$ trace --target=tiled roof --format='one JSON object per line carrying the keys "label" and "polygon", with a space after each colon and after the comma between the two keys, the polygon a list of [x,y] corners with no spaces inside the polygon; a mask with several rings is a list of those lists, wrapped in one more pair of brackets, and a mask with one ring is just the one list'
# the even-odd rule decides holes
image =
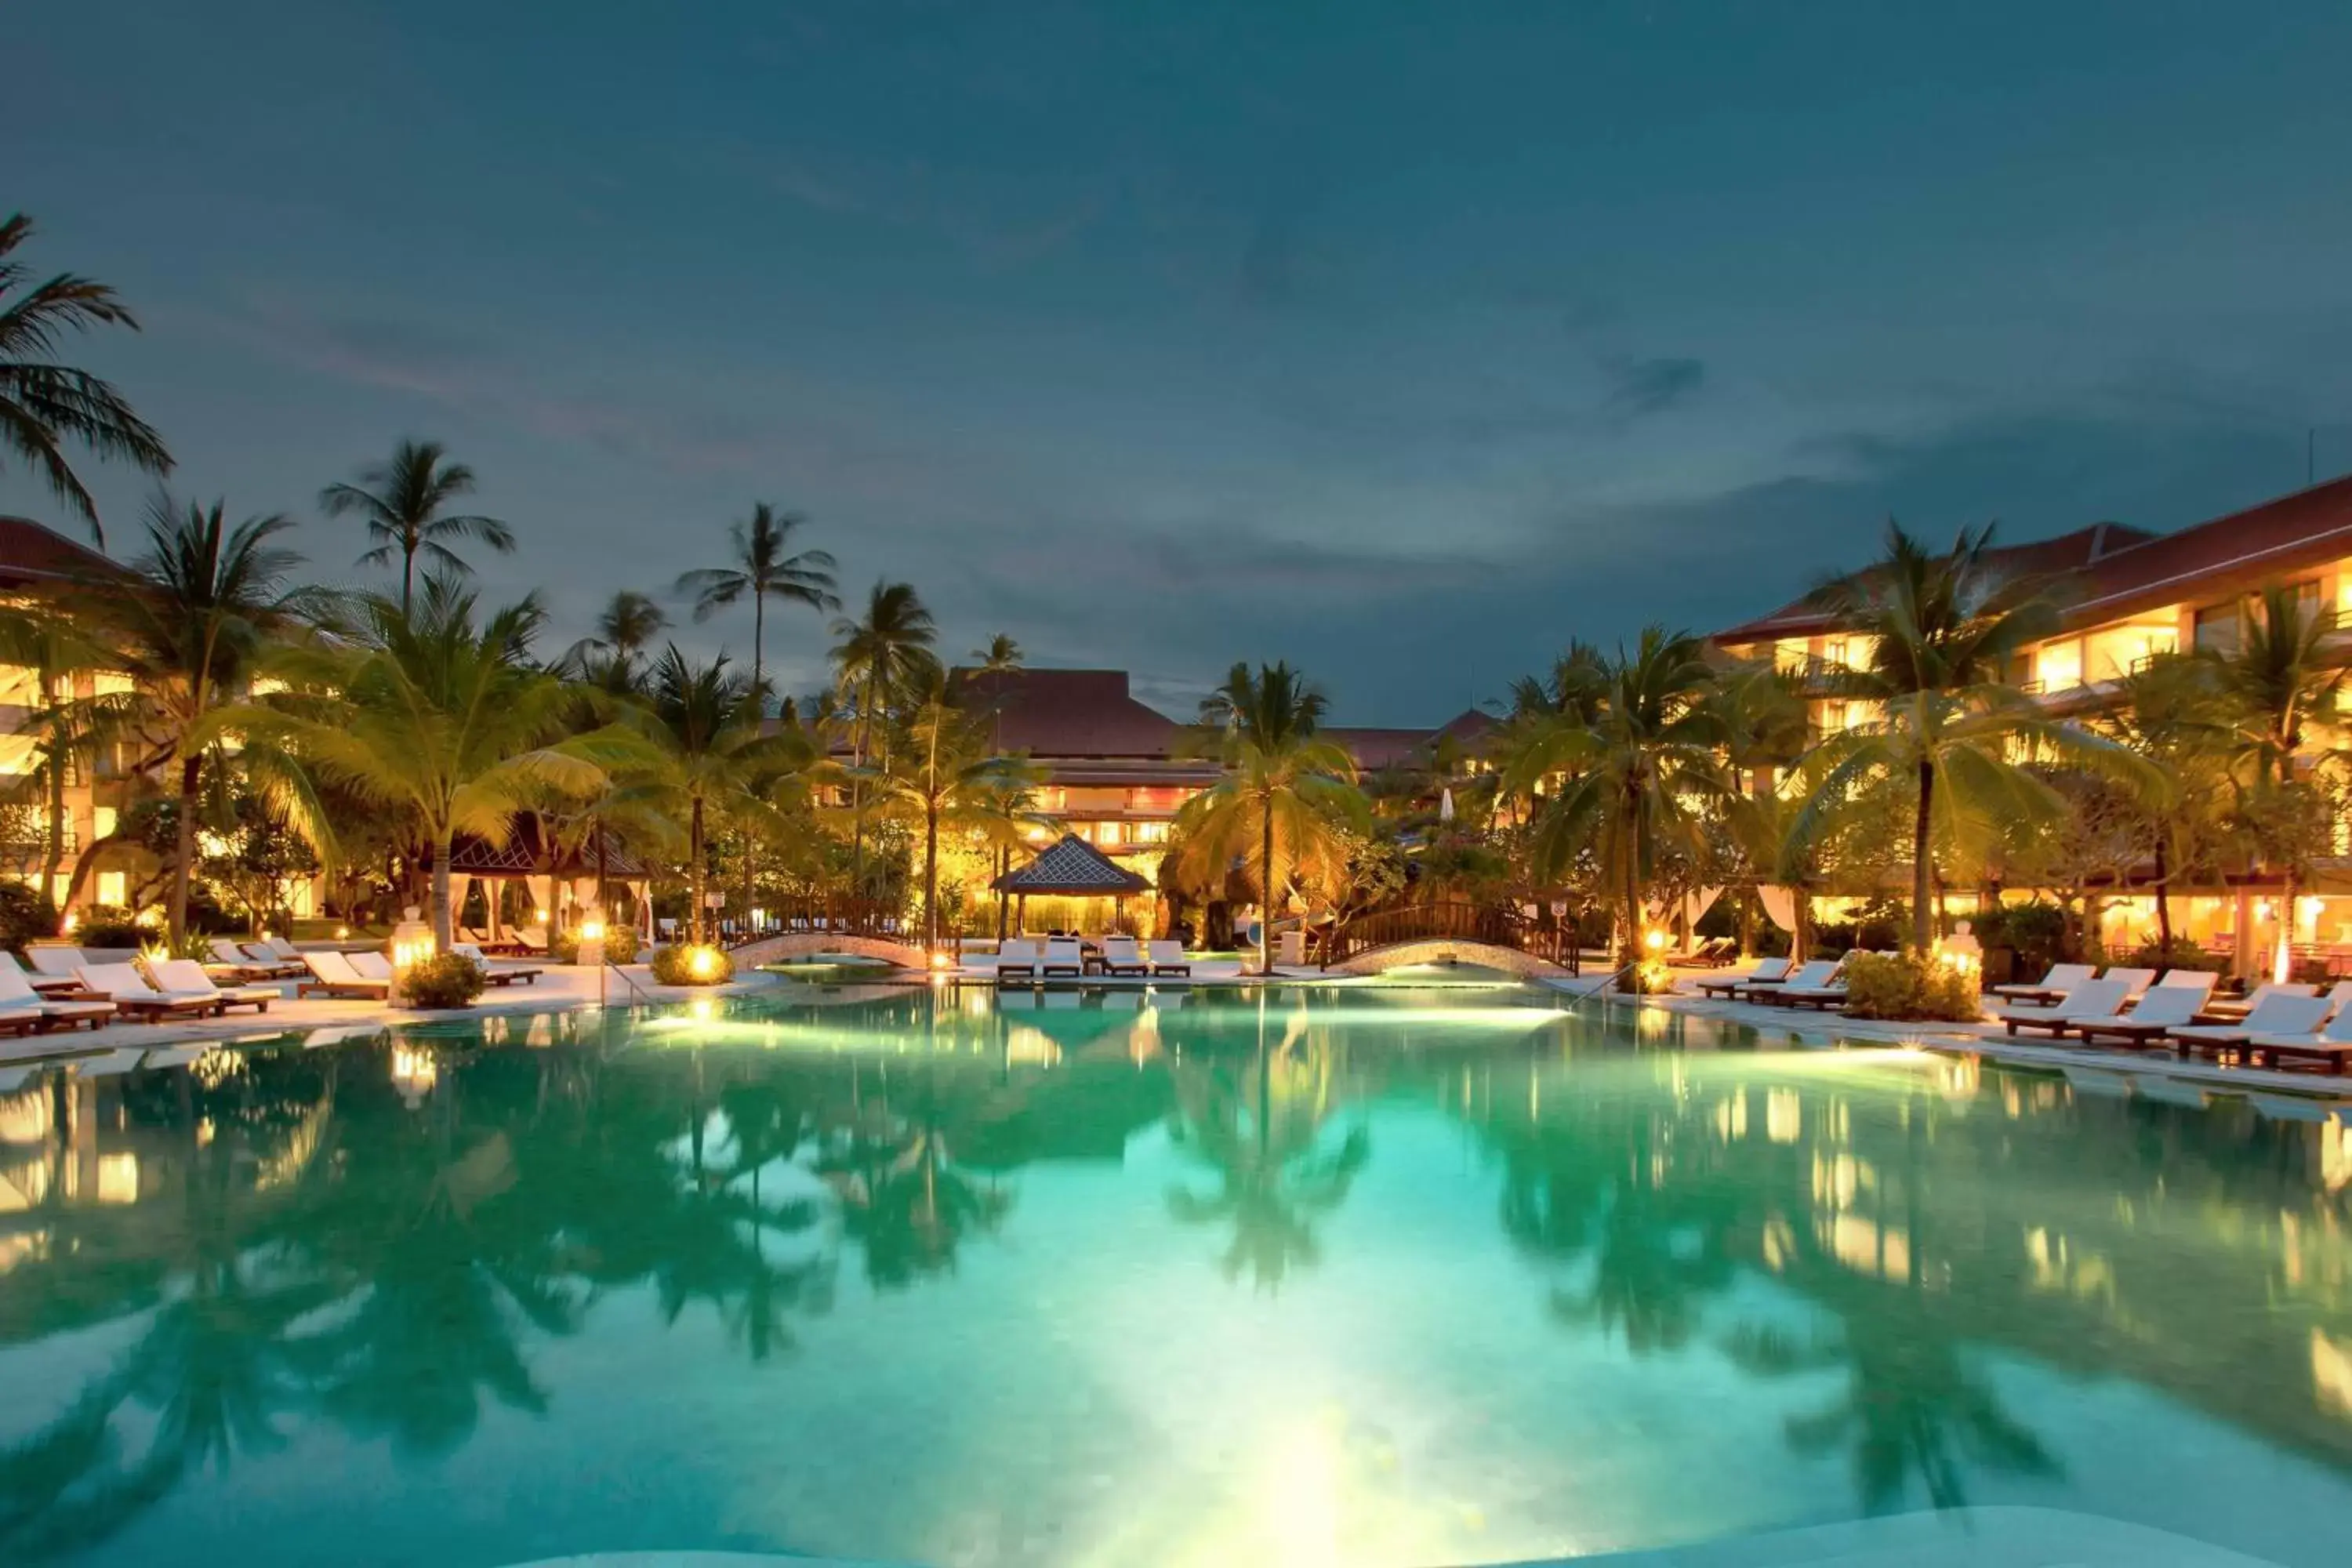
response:
{"label": "tiled roof", "polygon": [[1496,722],[1491,716],[1471,708],[1437,729],[1343,726],[1325,726],[1318,734],[1345,747],[1361,770],[1371,771],[1405,765],[1428,752],[1440,740],[1450,740],[1473,747]]}
{"label": "tiled roof", "polygon": [[1074,896],[1118,896],[1146,891],[1151,885],[1146,878],[1119,867],[1088,843],[1074,835],[1066,835],[1026,865],[998,878],[992,884],[993,889],[1014,893]]}
{"label": "tiled roof", "polygon": [[92,578],[118,578],[125,574],[125,568],[94,549],[66,537],[36,521],[19,517],[0,515],[0,584],[16,585]]}
{"label": "tiled roof", "polygon": [[[2352,476],[2330,481],[2168,534],[2156,534],[2105,523],[2055,539],[1994,551],[1994,557],[2017,574],[2059,577],[2065,616],[2072,626],[2094,626],[2166,605],[2218,603],[2352,555]],[[1738,645],[1815,635],[1836,627],[1816,591],[1767,616],[1715,634],[1717,644]]]}
{"label": "tiled roof", "polygon": [[[2102,562],[2159,538],[2119,523],[2101,522],[2048,540],[1995,548],[1988,552],[1988,561],[2014,576],[2062,578],[2096,569]],[[1838,619],[1826,606],[1827,589],[1819,587],[1769,615],[1716,633],[1712,640],[1725,646],[1817,635],[1836,628]]]}
{"label": "tiled roof", "polygon": [[995,742],[1007,752],[1024,752],[1034,757],[1164,758],[1171,752],[1183,726],[1131,697],[1124,670],[1039,668],[1007,671],[956,670],[953,677],[971,710],[994,712]]}

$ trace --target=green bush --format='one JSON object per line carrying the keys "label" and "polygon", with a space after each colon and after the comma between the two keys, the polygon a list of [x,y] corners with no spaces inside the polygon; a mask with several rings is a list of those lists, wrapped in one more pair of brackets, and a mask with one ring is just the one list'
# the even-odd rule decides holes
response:
{"label": "green bush", "polygon": [[[623,964],[635,963],[642,946],[640,935],[634,926],[608,924],[604,940],[604,954],[607,962]],[[557,933],[550,939],[550,957],[554,963],[577,964],[582,938],[578,928],[572,928]]]}
{"label": "green bush", "polygon": [[423,1008],[453,1008],[469,1006],[487,986],[487,978],[479,965],[464,954],[446,952],[410,966],[404,974],[404,998],[412,1005]]}
{"label": "green bush", "polygon": [[1972,1022],[1981,1017],[1981,1000],[1975,974],[1912,952],[1855,952],[1847,961],[1845,1013],[1853,1017],[1892,1020]]}
{"label": "green bush", "polygon": [[2015,952],[2014,972],[2021,981],[2037,981],[2055,963],[2071,958],[2067,911],[2054,904],[2038,900],[1983,910],[1972,918],[1972,932],[1987,952],[2004,947]]}
{"label": "green bush", "polygon": [[117,906],[93,905],[84,910],[69,938],[77,945],[86,949],[138,949],[144,944],[148,935],[137,924],[130,911]]}
{"label": "green bush", "polygon": [[51,900],[30,886],[20,882],[0,882],[0,946],[20,954],[26,941],[52,939],[57,933],[59,913]]}
{"label": "green bush", "polygon": [[[732,979],[733,964],[730,955],[714,948],[696,948],[681,942],[656,949],[651,962],[652,977],[660,984],[684,986],[724,984]],[[715,962],[707,973],[697,973],[695,956],[698,953],[708,953]]]}
{"label": "green bush", "polygon": [[2226,973],[2231,965],[2229,957],[2210,952],[2190,939],[2177,936],[2168,946],[2154,942],[2146,942],[2125,962],[2131,965],[2164,969],[2182,969]]}

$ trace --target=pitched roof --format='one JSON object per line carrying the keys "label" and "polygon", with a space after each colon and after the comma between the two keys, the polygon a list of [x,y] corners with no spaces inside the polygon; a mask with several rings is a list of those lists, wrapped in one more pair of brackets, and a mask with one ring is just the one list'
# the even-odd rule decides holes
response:
{"label": "pitched roof", "polygon": [[611,880],[642,880],[653,875],[650,867],[629,850],[616,836],[607,833],[600,854],[594,838],[551,859],[548,847],[542,843],[536,816],[522,813],[516,817],[509,841],[501,846],[472,835],[460,836],[452,846],[451,868],[455,874],[493,878],[555,875],[569,880],[597,877],[601,859],[604,875]]}
{"label": "pitched roof", "polygon": [[[2114,522],[2100,522],[2052,539],[1994,548],[1987,552],[1987,563],[2016,577],[2066,578],[2099,571],[2101,563],[2159,539],[2158,535]],[[1829,609],[1827,588],[1818,587],[1769,614],[1714,634],[1712,640],[1720,645],[1738,645],[1811,636],[1836,629],[1840,619]]]}
{"label": "pitched roof", "polygon": [[2069,620],[2082,625],[2107,621],[2142,610],[2189,601],[2218,602],[2352,554],[2352,476],[2327,482],[2168,534],[2146,538],[2100,559],[2080,578],[2080,595],[2066,606]]}
{"label": "pitched roof", "polygon": [[995,879],[992,886],[994,890],[1024,894],[1077,896],[1121,896],[1147,891],[1152,884],[1142,876],[1119,867],[1088,843],[1074,835],[1066,835],[1027,864]]}
{"label": "pitched roof", "polygon": [[1165,758],[1184,727],[1130,696],[1125,670],[1039,668],[1006,671],[955,670],[951,677],[973,710],[992,711],[995,742],[1007,752],[1025,752],[1034,757]]}
{"label": "pitched roof", "polygon": [[1347,749],[1360,770],[1372,771],[1404,765],[1430,752],[1440,741],[1452,741],[1472,747],[1497,722],[1489,715],[1471,708],[1436,729],[1349,726],[1324,726],[1318,733]]}
{"label": "pitched roof", "polygon": [[126,568],[100,552],[26,518],[0,515],[0,585],[17,586],[96,578],[120,578],[127,574]]}

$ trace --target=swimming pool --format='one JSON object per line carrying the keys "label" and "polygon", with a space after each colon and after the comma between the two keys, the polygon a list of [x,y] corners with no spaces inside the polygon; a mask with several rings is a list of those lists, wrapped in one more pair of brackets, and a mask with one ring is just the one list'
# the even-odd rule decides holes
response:
{"label": "swimming pool", "polygon": [[781,996],[649,1017],[591,1012],[479,1020],[310,1046],[296,1037],[0,1079],[0,1562],[506,1564],[595,1550],[730,1549],[939,1564],[1479,1563],[1706,1541],[1906,1510],[2026,1503],[2148,1524],[2294,1565],[2336,1562],[2352,1495],[2352,1137],[2309,1106],[2226,1099],[2202,1109],[1906,1050],[1800,1051],[1698,1020],[1574,1013],[1514,990],[1049,994],[796,987]]}

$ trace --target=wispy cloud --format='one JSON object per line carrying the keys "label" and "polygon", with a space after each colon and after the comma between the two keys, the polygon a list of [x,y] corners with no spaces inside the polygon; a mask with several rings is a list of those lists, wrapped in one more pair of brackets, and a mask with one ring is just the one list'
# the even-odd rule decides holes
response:
{"label": "wispy cloud", "polygon": [[1698,395],[1707,379],[1706,363],[1695,357],[1662,356],[1639,359],[1615,359],[1605,362],[1602,367],[1606,380],[1605,406],[1610,413],[1624,418],[1638,419],[1660,414],[1686,404]]}

